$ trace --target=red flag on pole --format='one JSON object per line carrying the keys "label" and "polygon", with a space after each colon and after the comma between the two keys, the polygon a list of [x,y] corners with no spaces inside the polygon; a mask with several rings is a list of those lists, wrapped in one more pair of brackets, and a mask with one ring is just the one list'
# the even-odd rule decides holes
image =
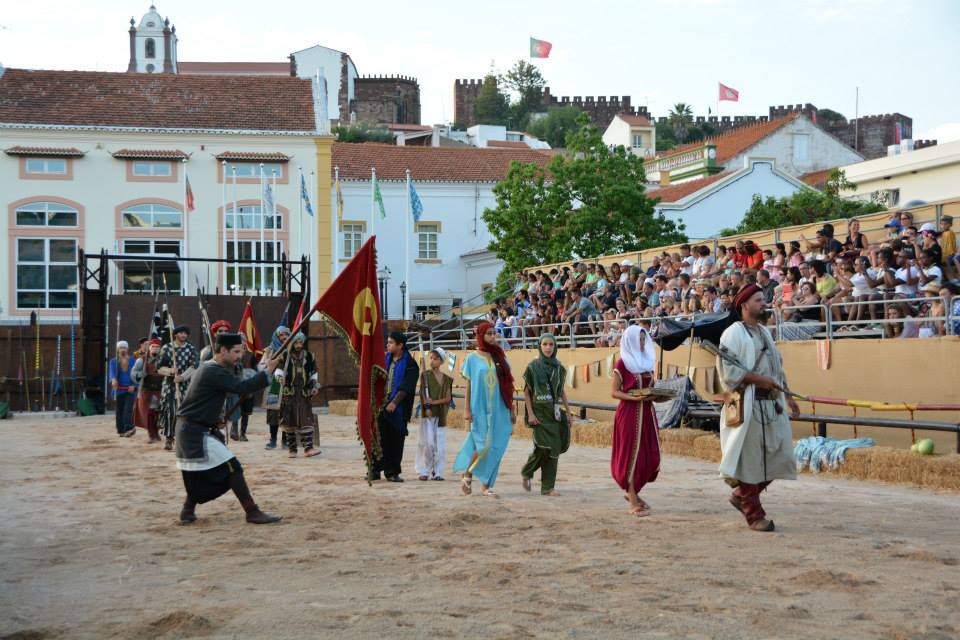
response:
{"label": "red flag on pole", "polygon": [[739,98],[739,92],[736,90],[721,83],[719,83],[719,101],[731,101],[738,102]]}
{"label": "red flag on pole", "polygon": [[383,345],[374,236],[369,238],[313,307],[308,316],[317,311],[334,325],[338,333],[348,342],[350,351],[360,370],[357,415],[358,435],[364,447],[369,472],[373,460],[379,459],[381,452],[376,421],[377,413],[384,400],[386,373],[385,353]]}
{"label": "red flag on pole", "polygon": [[298,327],[301,323],[302,319],[303,319],[304,307],[306,300],[305,298],[302,298],[295,320],[293,324],[294,327]]}
{"label": "red flag on pole", "polygon": [[261,342],[260,335],[255,322],[252,310],[252,307],[248,299],[240,323],[240,332],[243,338],[246,348],[258,358],[262,356],[264,350]]}
{"label": "red flag on pole", "polygon": [[530,58],[548,58],[552,48],[552,43],[534,38],[530,36]]}

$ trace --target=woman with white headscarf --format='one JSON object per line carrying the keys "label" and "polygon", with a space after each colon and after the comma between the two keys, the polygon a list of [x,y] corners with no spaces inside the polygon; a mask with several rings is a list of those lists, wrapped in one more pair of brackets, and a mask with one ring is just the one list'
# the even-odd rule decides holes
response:
{"label": "woman with white headscarf", "polygon": [[651,399],[635,395],[642,389],[652,386],[655,363],[655,346],[646,327],[631,325],[625,332],[621,340],[621,353],[614,370],[611,393],[612,397],[620,401],[615,415],[611,464],[611,473],[620,488],[625,491],[627,500],[630,504],[629,514],[639,517],[647,516],[650,512],[650,506],[637,495],[647,483],[655,481],[659,472],[661,458],[656,416]]}

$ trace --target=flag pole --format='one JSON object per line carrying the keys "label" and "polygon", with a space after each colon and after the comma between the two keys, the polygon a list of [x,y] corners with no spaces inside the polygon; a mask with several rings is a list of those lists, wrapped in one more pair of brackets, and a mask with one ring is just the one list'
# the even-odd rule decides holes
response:
{"label": "flag pole", "polygon": [[[316,211],[312,217],[310,235],[310,251],[311,273],[308,281],[310,285],[307,292],[308,294],[312,290],[314,281],[313,278],[313,264],[315,260],[315,239],[318,232],[317,217]],[[310,175],[311,179],[311,206],[318,201],[316,199],[317,193],[317,186],[315,172],[312,171]]]}
{"label": "flag pole", "polygon": [[370,220],[369,235],[371,238],[374,234],[375,206],[376,168],[372,166],[371,171],[372,178],[371,181],[371,197]]}
{"label": "flag pole", "polygon": [[259,292],[265,290],[266,278],[266,266],[263,261],[265,257],[265,224],[266,218],[265,189],[266,180],[264,172],[264,163],[259,163],[260,181],[260,202],[261,206],[260,225],[260,238],[259,257],[260,263],[259,267],[260,275],[260,285],[257,289]]}
{"label": "flag pole", "polygon": [[275,293],[278,289],[277,285],[278,281],[278,265],[276,262],[281,254],[278,250],[277,228],[278,224],[277,189],[276,188],[276,170],[272,170],[272,188],[271,209],[272,243],[272,250],[273,258],[275,262],[272,266],[272,291]]}
{"label": "flag pole", "polygon": [[[229,245],[229,237],[226,233],[227,207],[227,185],[228,181],[226,160],[222,160],[221,165],[222,189],[222,207],[225,235],[225,244]],[[210,286],[209,277],[209,263],[208,265],[206,287],[209,291]]]}
{"label": "flag pole", "polygon": [[410,299],[412,295],[412,288],[410,280],[410,261],[409,248],[411,231],[410,227],[411,211],[411,194],[410,190],[411,184],[411,178],[409,168],[405,172],[406,178],[406,206],[405,229],[405,240],[404,244],[405,252],[404,277],[404,281],[406,285],[407,294],[404,298],[404,307],[403,312],[405,321],[411,317],[409,313],[410,307]]}
{"label": "flag pole", "polygon": [[[298,243],[299,255],[303,256],[302,227],[303,220],[302,217],[303,194],[299,194],[298,203]],[[298,167],[298,188],[302,187],[304,181],[302,167]]]}
{"label": "flag pole", "polygon": [[[187,186],[187,167],[186,169],[187,158],[182,158],[182,165],[184,177],[183,192],[183,223],[182,225],[184,238],[183,251],[183,257],[189,257],[189,238]],[[189,282],[189,262],[185,262],[181,261],[181,289],[182,295],[185,295],[186,289],[186,283]]]}
{"label": "flag pole", "polygon": [[238,230],[240,225],[239,212],[239,208],[237,192],[237,172],[235,164],[232,168],[233,214],[233,233],[234,255],[234,290],[240,290],[240,279],[239,268],[240,250]]}
{"label": "flag pole", "polygon": [[341,191],[339,175],[339,167],[335,166],[334,198],[336,214],[334,217],[333,228],[333,242],[334,240],[332,267],[331,275],[332,275],[331,281],[339,273],[339,260],[340,240],[339,235],[341,231],[340,226],[342,222],[342,214],[340,206]]}

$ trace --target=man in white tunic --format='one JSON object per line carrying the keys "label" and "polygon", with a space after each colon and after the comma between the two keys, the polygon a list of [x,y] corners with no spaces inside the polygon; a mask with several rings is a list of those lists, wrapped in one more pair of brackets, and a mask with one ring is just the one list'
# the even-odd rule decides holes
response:
{"label": "man in white tunic", "polygon": [[280,517],[262,512],[253,500],[244,478],[242,466],[225,444],[225,437],[217,430],[224,413],[224,404],[227,394],[242,396],[266,387],[279,360],[268,360],[263,370],[251,378],[243,379],[235,375],[234,368],[243,356],[242,338],[239,334],[226,333],[216,336],[213,358],[201,365],[195,374],[179,407],[176,428],[176,445],[177,467],[181,470],[186,491],[186,498],[180,516],[180,524],[190,524],[196,520],[195,505],[211,501],[232,490],[246,513],[247,523],[266,524],[280,521]]}
{"label": "man in white tunic", "polygon": [[[799,415],[799,408],[792,397],[788,397],[780,390],[787,388],[781,357],[769,332],[762,322],[766,316],[763,290],[755,285],[747,285],[734,299],[734,312],[740,319],[725,330],[720,343],[749,370],[732,364],[718,357],[717,367],[722,385],[729,394],[738,391],[742,394],[743,410],[743,423],[738,426],[727,426],[728,409],[725,405],[720,430],[722,456],[720,471],[725,481],[735,488],[729,502],[745,516],[750,529],[757,531],[774,531],[774,522],[768,519],[760,501],[760,493],[775,479],[796,479],[790,419]],[[784,409],[789,408],[789,418]]]}

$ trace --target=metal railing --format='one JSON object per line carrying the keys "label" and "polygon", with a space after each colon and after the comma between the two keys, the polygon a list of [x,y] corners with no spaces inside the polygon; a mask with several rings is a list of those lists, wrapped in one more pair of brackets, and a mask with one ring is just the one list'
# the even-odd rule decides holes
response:
{"label": "metal railing", "polygon": [[[956,438],[956,452],[960,454],[960,423],[925,420],[911,420],[810,414],[802,413],[796,418],[791,418],[791,422],[808,422],[816,425],[818,436],[827,437],[829,424],[862,427],[871,427],[910,430],[932,431],[944,433],[954,433]],[[615,412],[619,404],[569,400],[568,405],[579,409],[578,416],[585,420],[587,409]],[[713,407],[688,410],[684,417],[704,419],[721,418],[720,404]],[[513,395],[513,402],[524,402],[525,398],[521,395]],[[465,394],[455,391],[453,397],[463,399]]]}
{"label": "metal railing", "polygon": [[[952,312],[952,306],[944,296],[911,298],[883,298],[874,300],[841,302],[830,304],[802,305],[789,305],[774,309],[776,338],[781,339],[783,333],[783,325],[792,323],[801,326],[818,329],[813,333],[832,340],[840,327],[861,327],[868,328],[874,325],[879,325],[880,337],[887,338],[887,333],[884,329],[886,325],[915,323],[919,324],[944,323],[945,335],[954,335],[954,323],[956,319]],[[895,318],[886,318],[886,310],[890,305],[909,304],[932,304],[938,301],[943,303],[945,315]],[[876,305],[883,310],[879,317],[854,320],[835,320],[832,311],[836,307],[844,308],[867,306]],[[784,319],[783,310],[800,311],[816,309],[820,312],[821,321],[805,320],[797,321]],[[863,331],[857,335],[863,336]]]}

